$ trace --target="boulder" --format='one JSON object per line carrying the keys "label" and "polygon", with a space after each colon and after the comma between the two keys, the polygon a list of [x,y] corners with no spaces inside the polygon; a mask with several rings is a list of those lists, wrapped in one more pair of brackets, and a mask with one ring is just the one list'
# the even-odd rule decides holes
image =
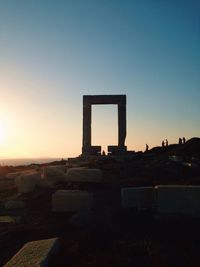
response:
{"label": "boulder", "polygon": [[52,196],[52,211],[55,212],[72,212],[77,211],[83,209],[89,209],[92,207],[93,203],[93,195],[90,193],[86,191],[82,190],[57,190]]}
{"label": "boulder", "polygon": [[18,192],[20,194],[31,192],[35,189],[36,185],[40,183],[41,179],[41,174],[35,171],[36,172],[27,172],[20,175],[15,178],[15,182],[17,186]]}
{"label": "boulder", "polygon": [[19,216],[7,216],[3,215],[5,216],[0,216],[0,224],[3,223],[3,224],[6,223],[6,224],[19,223],[21,219],[21,217]]}
{"label": "boulder", "polygon": [[200,186],[175,185],[159,185],[161,186],[156,186],[157,194],[157,200],[158,214],[187,215],[195,215],[199,216],[200,214]]}
{"label": "boulder", "polygon": [[53,185],[57,183],[62,182],[65,180],[65,175],[67,168],[67,166],[65,165],[58,165],[54,166],[47,166],[43,167],[42,172],[42,178],[48,182]]}
{"label": "boulder", "polygon": [[16,172],[12,173],[8,173],[6,176],[7,179],[14,179],[22,174],[20,173],[22,172]]}
{"label": "boulder", "polygon": [[112,212],[108,212],[108,210],[107,209],[103,210],[99,210],[83,209],[72,215],[69,221],[72,224],[78,226],[89,228],[89,230],[99,230],[99,227],[110,227],[112,223]]}
{"label": "boulder", "polygon": [[54,255],[55,256],[58,250],[59,246],[59,242],[58,238],[53,238],[51,239],[41,240],[29,242],[24,245],[4,266],[5,267],[26,267],[30,266],[37,267],[46,267],[50,265],[50,262]]}
{"label": "boulder", "polygon": [[8,173],[6,176],[6,178],[11,179],[15,179],[15,178],[25,174],[30,174],[38,172],[36,169],[28,169],[30,170],[26,170],[17,172]]}
{"label": "boulder", "polygon": [[192,196],[193,206],[193,212],[194,216],[200,217],[200,186],[194,185],[196,186],[191,186],[193,185],[189,186],[188,185],[188,190]]}
{"label": "boulder", "polygon": [[91,169],[83,167],[78,167],[80,168],[72,168],[68,169],[66,176],[65,181],[70,182],[83,182],[98,183],[102,183],[102,171],[99,169]]}
{"label": "boulder", "polygon": [[25,203],[23,201],[17,200],[10,200],[6,202],[5,201],[4,207],[5,205],[5,209],[23,209],[25,207]]}
{"label": "boulder", "polygon": [[123,208],[133,208],[137,210],[145,210],[154,211],[155,207],[155,192],[154,187],[128,187],[126,188],[121,188],[121,203]]}

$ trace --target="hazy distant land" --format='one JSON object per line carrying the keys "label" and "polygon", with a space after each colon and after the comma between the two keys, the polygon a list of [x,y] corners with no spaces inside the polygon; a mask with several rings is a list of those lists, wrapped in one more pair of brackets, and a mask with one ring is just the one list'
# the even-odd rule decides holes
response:
{"label": "hazy distant land", "polygon": [[50,158],[0,158],[0,165],[3,166],[14,166],[23,165],[36,164],[49,163],[47,162],[58,161],[62,159],[60,158],[54,158],[48,157]]}

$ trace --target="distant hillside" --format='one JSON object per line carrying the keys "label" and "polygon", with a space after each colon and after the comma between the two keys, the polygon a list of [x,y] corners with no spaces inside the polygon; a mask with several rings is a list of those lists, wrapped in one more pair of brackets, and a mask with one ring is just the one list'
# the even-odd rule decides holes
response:
{"label": "distant hillside", "polygon": [[196,157],[200,157],[200,138],[195,137],[193,138],[188,140],[185,144],[181,145],[179,145],[176,149],[176,155],[180,156],[184,156],[185,154],[185,156]]}
{"label": "distant hillside", "polygon": [[200,138],[196,137],[189,139],[186,143],[181,145],[177,144],[173,144],[163,148],[164,147],[155,147],[150,150],[149,153],[160,154],[168,155],[173,155],[185,157],[195,157],[200,158]]}

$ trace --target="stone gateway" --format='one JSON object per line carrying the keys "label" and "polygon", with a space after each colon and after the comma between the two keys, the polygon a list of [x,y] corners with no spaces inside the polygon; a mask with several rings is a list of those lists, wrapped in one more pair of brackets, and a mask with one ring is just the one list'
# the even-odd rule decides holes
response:
{"label": "stone gateway", "polygon": [[97,155],[101,153],[101,146],[92,146],[91,143],[91,107],[92,105],[105,104],[117,104],[118,106],[118,146],[108,146],[108,152],[114,154],[122,154],[127,151],[126,150],[125,142],[126,134],[126,95],[84,95],[83,98],[83,136],[82,155],[84,156]]}

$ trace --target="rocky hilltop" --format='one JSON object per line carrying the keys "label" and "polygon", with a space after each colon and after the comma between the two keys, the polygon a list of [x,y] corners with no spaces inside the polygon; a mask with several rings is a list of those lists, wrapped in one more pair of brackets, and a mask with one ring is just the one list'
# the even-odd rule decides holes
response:
{"label": "rocky hilltop", "polygon": [[[123,266],[127,267],[132,266],[165,266],[199,266],[199,259],[200,233],[199,228],[200,218],[194,218],[186,216],[162,218],[147,210],[127,209],[121,209],[121,188],[129,188],[149,188],[153,191],[156,185],[200,185],[200,138],[192,138],[184,144],[174,144],[164,147],[155,147],[146,152],[132,152],[123,157],[107,156],[94,157],[86,161],[80,157],[70,160],[64,160],[41,164],[32,164],[25,166],[0,166],[0,266],[4,265],[25,244],[30,241],[39,241],[30,244],[40,246],[39,239],[51,240],[58,237],[60,249],[56,257],[51,259],[48,266],[52,267],[59,266],[103,266],[108,267]],[[85,210],[77,212],[54,212],[58,209],[65,208],[66,204],[62,198],[67,191],[73,192],[86,191],[94,195],[95,205],[93,210]],[[87,178],[78,174],[82,170],[87,174]],[[56,201],[52,210],[52,195]],[[93,169],[92,175],[97,175],[95,181],[90,174]],[[29,266],[28,259],[23,266]],[[170,202],[175,205],[177,198]],[[39,255],[31,256],[35,259]],[[179,208],[184,210],[184,205]]]}

